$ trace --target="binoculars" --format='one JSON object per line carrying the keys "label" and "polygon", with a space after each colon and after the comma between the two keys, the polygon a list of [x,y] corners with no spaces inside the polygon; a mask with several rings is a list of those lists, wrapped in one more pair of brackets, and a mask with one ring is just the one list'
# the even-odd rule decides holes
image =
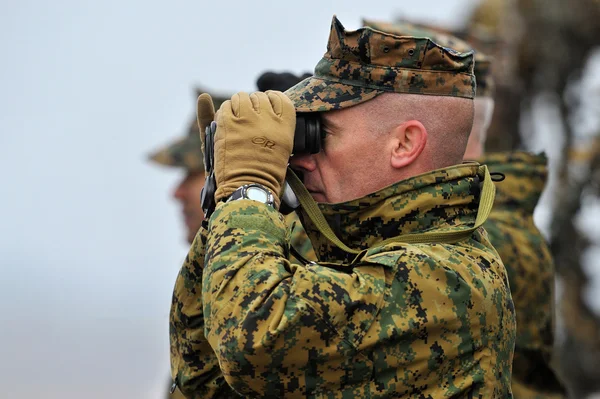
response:
{"label": "binoculars", "polygon": [[[321,120],[320,113],[316,112],[308,113],[297,113],[292,154],[298,155],[305,154],[315,154],[321,151],[323,143],[324,134],[321,128]],[[201,205],[206,217],[209,218],[216,206],[214,195],[216,188],[216,182],[214,174],[214,138],[217,127],[217,123],[213,121],[206,128],[204,162],[206,176],[204,186],[201,195]]]}

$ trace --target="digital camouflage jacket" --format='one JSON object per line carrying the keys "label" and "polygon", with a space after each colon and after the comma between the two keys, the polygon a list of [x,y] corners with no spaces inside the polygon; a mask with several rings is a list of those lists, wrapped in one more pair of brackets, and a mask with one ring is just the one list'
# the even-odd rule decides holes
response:
{"label": "digital camouflage jacket", "polygon": [[208,234],[197,236],[175,286],[171,319],[173,373],[180,388],[191,398],[232,395],[228,387],[247,397],[340,397],[511,398],[510,379],[516,321],[505,270],[482,228],[455,244],[409,244],[395,243],[377,246],[382,240],[402,234],[451,231],[473,225],[477,212],[481,184],[475,164],[465,164],[411,178],[354,201],[332,205],[319,205],[327,220],[347,245],[366,250],[351,264],[349,255],[334,249],[307,220],[307,231],[319,258],[318,264],[294,265],[288,261],[288,236],[282,214],[265,205],[244,199],[219,205],[210,220]]}
{"label": "digital camouflage jacket", "polygon": [[547,160],[544,154],[537,155],[520,152],[490,154],[479,162],[487,164],[491,172],[499,172],[505,174],[505,180],[496,184],[496,197],[492,211],[485,225],[492,243],[498,252],[506,267],[516,311],[517,331],[513,370],[513,392],[516,399],[553,398],[561,398],[563,390],[550,366],[553,344],[553,329],[554,301],[553,297],[554,275],[554,265],[547,243],[534,223],[533,213],[544,188],[547,176]]}
{"label": "digital camouflage jacket", "polygon": [[[203,321],[201,289],[202,274],[204,265],[205,247],[207,231],[204,225],[200,230],[182,267],[175,286],[170,318],[171,367],[173,372],[173,384],[169,398],[178,399],[184,397],[180,389],[184,389],[189,397],[200,398],[219,398],[238,397],[225,382],[212,349],[207,343],[202,330]],[[290,243],[306,260],[317,260],[310,241],[296,214],[293,213],[285,217]],[[298,259],[291,257],[291,262],[300,263]]]}

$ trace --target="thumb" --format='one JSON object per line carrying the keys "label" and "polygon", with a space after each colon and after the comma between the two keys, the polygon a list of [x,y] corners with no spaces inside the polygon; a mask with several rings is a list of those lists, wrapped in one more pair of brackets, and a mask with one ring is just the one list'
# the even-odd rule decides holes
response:
{"label": "thumb", "polygon": [[198,125],[200,132],[200,137],[202,141],[203,145],[205,141],[205,130],[208,125],[214,120],[215,112],[214,105],[211,96],[207,93],[203,93],[198,97],[197,104],[197,117]]}

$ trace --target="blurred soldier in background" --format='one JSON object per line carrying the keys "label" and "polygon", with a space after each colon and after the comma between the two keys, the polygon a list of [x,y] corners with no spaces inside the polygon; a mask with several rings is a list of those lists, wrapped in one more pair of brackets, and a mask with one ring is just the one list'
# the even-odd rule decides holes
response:
{"label": "blurred soldier in background", "polygon": [[[196,117],[190,122],[186,136],[180,138],[157,150],[149,156],[150,160],[161,165],[179,168],[184,172],[184,177],[177,185],[172,195],[175,200],[179,202],[186,231],[186,239],[188,243],[192,242],[204,218],[204,213],[200,205],[200,194],[204,185],[205,177],[198,126]],[[216,96],[215,102],[219,104],[225,99]],[[196,89],[197,96],[204,92],[200,89]]]}
{"label": "blurred soldier in background", "polygon": [[[563,398],[564,391],[551,366],[554,337],[554,299],[553,295],[554,277],[554,265],[547,243],[535,225],[533,219],[533,212],[544,188],[547,175],[547,160],[544,154],[536,155],[523,152],[512,152],[483,155],[487,132],[494,110],[494,83],[491,73],[491,59],[477,50],[475,54],[475,73],[477,81],[477,92],[475,100],[475,117],[464,158],[468,160],[475,160],[488,165],[491,171],[505,174],[505,180],[496,184],[496,197],[492,211],[485,225],[492,243],[499,253],[507,270],[517,318],[517,331],[512,380],[513,394],[516,399]],[[444,32],[438,28],[404,22],[387,23],[365,20],[365,24],[384,31],[404,35],[420,35],[431,38],[440,44],[463,51],[467,51],[472,47],[465,42]]]}
{"label": "blurred soldier in background", "polygon": [[[204,219],[204,213],[201,207],[201,191],[205,182],[205,172],[197,119],[195,117],[189,124],[188,134],[151,154],[149,158],[154,162],[162,165],[181,168],[185,171],[185,176],[173,192],[173,197],[180,203],[183,217],[185,223],[187,240],[191,245]],[[286,222],[290,231],[291,243],[303,258],[311,260],[316,259],[311,244],[295,213],[286,216]],[[310,75],[306,74],[299,77],[290,73],[265,72],[258,78],[257,83],[258,90],[264,91],[269,90],[285,90]],[[180,391],[171,387],[170,398],[182,398],[183,396]],[[223,97],[213,97],[214,104],[218,107],[224,101]],[[197,89],[197,95],[202,94],[203,90]]]}
{"label": "blurred soldier in background", "polygon": [[548,172],[546,154],[535,154],[519,151],[492,153],[486,154],[484,150],[488,131],[494,112],[494,83],[490,67],[490,60],[485,57],[479,63],[476,56],[477,95],[475,103],[475,120],[465,155],[466,160],[476,160],[487,165],[491,171],[504,174],[505,179],[496,184],[496,197],[493,209],[485,225],[492,243],[497,250],[507,269],[517,318],[517,333],[513,365],[512,386],[515,399],[565,398],[565,390],[552,367],[555,330],[554,263],[548,244],[534,223],[533,214],[545,186]]}
{"label": "blurred soldier in background", "polygon": [[[150,154],[149,159],[154,162],[164,166],[179,168],[184,172],[184,176],[174,189],[172,196],[180,205],[185,228],[186,240],[191,244],[204,218],[204,213],[200,204],[201,191],[205,181],[205,174],[197,119],[193,118],[189,125],[187,134]],[[173,399],[182,399],[183,395],[177,390],[172,390],[169,382],[167,397]],[[215,96],[215,103],[220,104],[225,98]],[[205,91],[197,87],[196,97]]]}
{"label": "blurred soldier in background", "polygon": [[[539,146],[543,137],[552,134],[552,138],[544,144],[552,154],[553,183],[546,203],[549,245],[554,259],[560,296],[558,300],[559,317],[555,367],[570,396],[577,399],[600,396],[600,314],[597,309],[597,273],[598,255],[589,256],[600,243],[597,235],[582,227],[592,214],[589,204],[598,203],[600,196],[600,129],[597,122],[588,126],[586,115],[598,116],[598,91],[591,90],[594,85],[592,76],[598,76],[598,51],[600,44],[600,0],[481,0],[471,16],[465,32],[486,45],[494,55],[494,75],[499,89],[496,93],[496,108],[485,148],[497,151],[531,145]],[[543,116],[537,112],[544,109]]]}
{"label": "blurred soldier in background", "polygon": [[554,264],[547,243],[534,223],[533,212],[544,188],[547,176],[547,160],[544,154],[537,155],[524,152],[512,153],[493,153],[480,157],[479,161],[488,165],[491,171],[505,174],[505,180],[497,184],[496,201],[485,227],[493,244],[504,262],[508,272],[517,319],[517,335],[513,365],[513,392],[515,399],[532,398],[564,398],[564,390],[551,366],[554,340]]}

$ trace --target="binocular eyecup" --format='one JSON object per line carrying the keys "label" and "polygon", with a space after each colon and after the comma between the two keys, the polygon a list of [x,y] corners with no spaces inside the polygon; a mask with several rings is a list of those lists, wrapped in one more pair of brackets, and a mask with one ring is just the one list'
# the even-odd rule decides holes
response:
{"label": "binocular eyecup", "polygon": [[316,112],[312,112],[308,113],[296,113],[296,125],[295,129],[293,149],[292,153],[297,155],[304,154],[315,154],[321,151],[323,138],[322,135],[320,113]]}

